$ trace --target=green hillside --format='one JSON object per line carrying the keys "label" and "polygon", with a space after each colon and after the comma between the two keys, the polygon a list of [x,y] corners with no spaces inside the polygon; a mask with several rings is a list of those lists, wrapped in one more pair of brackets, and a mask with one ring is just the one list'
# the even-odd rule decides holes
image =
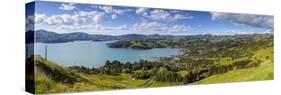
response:
{"label": "green hillside", "polygon": [[69,86],[73,86],[76,82],[90,82],[82,75],[81,75],[78,73],[73,72],[68,69],[54,63],[50,61],[45,60],[39,56],[36,56],[32,57],[35,63],[35,84],[36,88],[35,92],[37,93],[46,92],[54,92],[63,91],[67,91],[71,90],[69,87]]}
{"label": "green hillside", "polygon": [[261,80],[270,80],[274,79],[274,72],[273,55],[273,48],[271,47],[269,48],[262,49],[256,52],[252,58],[255,59],[262,60],[262,63],[257,67],[249,68],[245,69],[233,70],[223,74],[219,74],[211,76],[207,78],[194,83],[195,84],[199,84],[214,83],[231,82],[244,81]]}
{"label": "green hillside", "polygon": [[273,73],[273,63],[262,63],[259,67],[255,67],[247,69],[234,70],[232,71],[226,72],[228,73],[214,75],[205,79],[199,81],[194,84],[198,84],[214,83],[231,82],[245,81],[260,80],[272,80],[274,78]]}
{"label": "green hillside", "polygon": [[143,79],[143,80],[131,78],[132,77],[128,74],[115,75],[95,74],[87,74],[81,73],[66,67],[64,67],[50,61],[46,60],[39,56],[34,56],[33,55],[32,60],[34,60],[36,66],[34,67],[36,68],[35,73],[35,87],[36,85],[35,93],[52,93],[67,92],[88,91],[104,90],[117,89],[131,88],[150,87],[164,86],[173,85],[179,84],[181,83],[171,82],[158,82],[148,79]]}

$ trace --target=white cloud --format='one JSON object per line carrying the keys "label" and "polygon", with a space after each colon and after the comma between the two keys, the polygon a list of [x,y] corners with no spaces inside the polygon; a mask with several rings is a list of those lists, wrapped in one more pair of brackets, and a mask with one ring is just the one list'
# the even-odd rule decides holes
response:
{"label": "white cloud", "polygon": [[273,27],[274,23],[274,19],[273,16],[258,15],[248,14],[241,14],[227,13],[223,13],[213,12],[211,13],[212,15],[212,20],[222,20],[220,19],[228,20],[234,23],[239,24],[243,24],[252,26],[257,27],[271,29],[273,30],[274,26]]}
{"label": "white cloud", "polygon": [[187,25],[167,25],[162,23],[156,22],[143,22],[139,23],[136,23],[133,25],[129,27],[127,25],[113,26],[104,26],[100,24],[96,24],[80,25],[63,25],[59,27],[57,27],[59,31],[91,31],[97,33],[102,33],[104,34],[108,32],[112,33],[115,32],[114,34],[121,34],[119,33],[128,34],[136,33],[149,34],[170,34],[187,33],[192,31],[192,30],[191,26]]}
{"label": "white cloud", "polygon": [[119,9],[116,9],[111,6],[92,6],[92,8],[98,8],[102,10],[106,13],[108,14],[112,14],[111,17],[111,19],[115,19],[119,16],[117,15],[123,15],[123,14],[127,15],[125,13],[133,10],[131,9],[121,9],[123,10]]}
{"label": "white cloud", "polygon": [[113,14],[111,18],[113,19],[113,20],[117,18],[117,15],[115,14]]}
{"label": "white cloud", "polygon": [[87,25],[62,25],[58,27],[57,28],[61,30],[65,30],[70,31],[68,30],[74,31],[78,31],[92,29],[99,30],[103,29],[101,28],[103,27],[97,24],[93,25],[94,24],[91,24]]}
{"label": "white cloud", "polygon": [[130,33],[130,32],[127,26],[126,25],[114,26],[108,27],[110,26],[105,26],[98,24],[94,24],[96,25],[87,25],[71,26],[64,26],[58,27],[53,31],[58,31],[63,33],[67,33],[72,32],[82,31],[86,33],[92,34],[96,34],[111,35],[122,35]]}
{"label": "white cloud", "polygon": [[128,31],[128,29],[127,25],[119,25],[121,26],[108,27],[103,26],[103,31],[117,31],[115,32],[122,31]]}
{"label": "white cloud", "polygon": [[183,33],[192,31],[192,30],[191,26],[187,25],[169,25],[157,22],[144,22],[140,23],[137,23],[133,25],[132,30],[136,32],[143,32],[158,33],[164,34],[167,33],[165,34],[169,33],[167,34],[172,33]]}
{"label": "white cloud", "polygon": [[273,34],[273,31],[270,29],[253,30],[249,29],[251,30],[247,30],[233,29],[222,29],[224,30],[220,30],[212,31],[214,30],[208,31],[204,31],[203,35],[204,34],[208,34],[217,35],[234,35],[249,34]]}
{"label": "white cloud", "polygon": [[148,8],[139,8],[136,10],[136,14],[143,15],[147,15],[147,11],[146,13],[147,9]]}
{"label": "white cloud", "polygon": [[170,14],[171,13],[166,12],[168,11],[160,10],[152,10],[154,11],[150,12],[151,15],[149,17],[156,20],[170,20],[172,18]]}
{"label": "white cloud", "polygon": [[112,27],[105,26],[98,24],[91,24],[87,25],[64,25],[57,27],[58,30],[65,31],[84,31],[84,32],[88,31],[97,32],[95,33],[104,32],[108,32],[113,31],[117,32],[124,31],[128,31],[128,27],[125,25],[118,26]]}
{"label": "white cloud", "polygon": [[135,23],[133,26],[133,30],[138,31],[162,31],[162,29],[163,29],[165,25],[157,22],[144,22],[140,23]]}
{"label": "white cloud", "polygon": [[[33,21],[36,25],[45,26],[42,28],[50,28],[50,29],[55,31],[70,32],[74,32],[81,31],[89,33],[93,32],[95,33],[104,32],[113,33],[114,31],[119,32],[124,34],[133,33],[137,33],[135,32],[141,33],[141,32],[149,34],[156,34],[154,33],[165,34],[182,33],[191,31],[191,27],[188,25],[168,25],[163,23],[157,22],[147,22],[135,23],[133,26],[129,25],[129,28],[127,25],[113,26],[103,26],[102,23],[104,19],[104,17],[108,17],[112,19],[116,19],[122,14],[126,15],[127,10],[128,11],[132,11],[131,9],[125,10],[115,9],[111,7],[106,6],[101,6],[97,7],[100,8],[105,11],[84,11],[74,12],[74,14],[63,14],[51,15],[41,14],[35,13],[34,19],[30,18],[28,22],[32,23]],[[149,13],[147,9],[142,9],[138,10],[133,10],[137,14],[156,20],[170,20],[172,21],[182,19],[190,19],[190,16],[187,16],[179,14],[173,13],[175,14],[171,14],[167,11],[161,10],[155,10],[150,12]],[[161,16],[159,17],[156,16]]]}
{"label": "white cloud", "polygon": [[35,24],[52,25],[79,25],[93,23],[101,23],[105,14],[106,13],[95,11],[87,12],[83,11],[79,11],[81,12],[72,15],[68,14],[64,14],[54,15],[48,16],[44,14],[35,14]]}
{"label": "white cloud", "polygon": [[101,23],[105,14],[103,13],[95,13],[97,14],[90,15],[87,17],[92,17],[92,20],[96,23]]}
{"label": "white cloud", "polygon": [[180,14],[176,14],[175,16],[174,14],[174,19],[192,19],[194,17],[190,16],[185,16]]}
{"label": "white cloud", "polygon": [[127,11],[125,10],[121,10],[112,8],[112,6],[100,6],[99,8],[103,10],[104,12],[109,13],[117,14],[121,15]]}
{"label": "white cloud", "polygon": [[[224,33],[224,34],[231,35],[244,34],[260,34],[273,33],[271,30],[267,29],[263,31],[248,31],[234,30],[229,30]],[[223,34],[223,33],[222,32],[222,34]]]}
{"label": "white cloud", "polygon": [[170,32],[177,33],[187,32],[191,32],[192,29],[191,26],[187,25],[189,26],[181,25],[176,25],[172,26],[168,31]]}
{"label": "white cloud", "polygon": [[154,19],[152,20],[165,21],[175,21],[185,19],[193,19],[193,16],[192,16],[185,14],[186,15],[175,13],[173,14],[168,11],[159,9],[156,9],[148,12],[148,9],[144,8],[140,8],[136,10],[136,14],[142,15],[143,16],[147,18]]}
{"label": "white cloud", "polygon": [[116,28],[119,30],[127,30],[128,29],[127,25],[122,25]]}
{"label": "white cloud", "polygon": [[74,5],[76,4],[72,3],[67,4],[63,3],[59,8],[59,9],[64,10],[72,10],[76,8]]}

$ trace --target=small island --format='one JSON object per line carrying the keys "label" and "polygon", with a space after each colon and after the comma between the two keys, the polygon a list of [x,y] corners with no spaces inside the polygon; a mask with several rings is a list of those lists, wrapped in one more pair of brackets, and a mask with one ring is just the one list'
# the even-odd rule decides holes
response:
{"label": "small island", "polygon": [[160,40],[133,40],[131,41],[119,41],[112,43],[108,44],[108,47],[113,48],[126,48],[141,49],[145,49],[160,48],[166,48],[170,46],[164,43],[158,42]]}

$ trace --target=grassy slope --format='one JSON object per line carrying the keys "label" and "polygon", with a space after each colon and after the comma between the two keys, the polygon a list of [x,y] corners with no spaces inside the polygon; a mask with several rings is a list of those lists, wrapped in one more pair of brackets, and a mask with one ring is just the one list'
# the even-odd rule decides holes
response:
{"label": "grassy slope", "polygon": [[35,93],[47,93],[47,92],[49,93],[61,91],[65,91],[67,90],[69,85],[67,84],[62,83],[58,82],[57,82],[53,80],[48,76],[45,73],[44,75],[41,71],[37,72],[39,71],[35,72],[35,76],[36,76],[35,82],[36,86]]}
{"label": "grassy slope", "polygon": [[173,85],[179,84],[180,83],[162,82],[158,82],[150,80],[136,80],[132,78],[127,74],[115,75],[94,74],[88,75],[79,73],[71,70],[62,66],[56,64],[50,61],[47,61],[42,58],[38,56],[34,56],[34,60],[36,63],[35,77],[36,93],[50,93],[69,92],[86,91],[105,90],[118,89],[129,88],[150,87],[164,86]]}
{"label": "grassy slope", "polygon": [[[254,56],[253,55],[253,59],[258,59],[262,61],[261,65],[260,66],[246,69],[235,70],[227,72],[228,73],[214,75],[205,79],[199,81],[194,83],[195,84],[200,84],[213,83],[230,82],[242,81],[259,80],[270,80],[274,78],[274,74],[273,54],[273,49],[272,47],[270,48],[262,49],[256,52]],[[269,58],[266,58],[267,57]]]}
{"label": "grassy slope", "polygon": [[213,83],[230,82],[244,81],[257,80],[269,80],[273,79],[273,63],[264,62],[266,63],[262,63],[260,66],[252,68],[246,69],[235,70],[227,72],[228,73],[214,75],[212,76],[197,82],[194,84],[200,84]]}
{"label": "grassy slope", "polygon": [[72,88],[71,88],[75,81],[76,82],[80,82],[85,81],[83,82],[88,82],[88,80],[83,76],[79,74],[72,72],[66,68],[65,68],[54,63],[49,61],[47,61],[42,58],[38,56],[34,56],[35,66],[36,64],[35,71],[35,84],[36,88],[35,92],[37,93],[50,92],[48,93],[63,91],[68,92],[66,91],[71,91]]}
{"label": "grassy slope", "polygon": [[148,87],[163,86],[172,85],[176,85],[176,83],[174,83],[168,82],[170,83],[162,82],[156,82],[148,79],[146,80],[139,80],[131,78],[128,77],[131,77],[127,74],[121,74],[120,76],[112,75],[95,74],[89,76],[92,81],[95,81],[95,84],[98,85],[103,86],[105,90],[106,89],[114,89],[131,88]]}

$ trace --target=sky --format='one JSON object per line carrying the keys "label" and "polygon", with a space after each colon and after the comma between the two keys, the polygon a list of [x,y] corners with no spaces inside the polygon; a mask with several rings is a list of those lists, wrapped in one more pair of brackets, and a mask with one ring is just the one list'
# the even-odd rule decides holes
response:
{"label": "sky", "polygon": [[26,21],[26,25],[28,30],[33,28],[34,23],[34,30],[38,30],[42,29],[58,33],[65,33],[82,32],[92,34],[114,35],[135,34],[143,34],[148,35],[152,34],[173,35],[195,35],[202,34],[225,35],[242,34],[265,33],[273,33],[274,29],[274,20],[273,16],[264,15],[244,14],[214,12],[212,12],[181,10],[164,9],[135,7],[117,6],[102,5],[88,4],[72,3],[58,2],[36,1],[35,6],[35,12],[32,12],[32,8],[27,5]]}

